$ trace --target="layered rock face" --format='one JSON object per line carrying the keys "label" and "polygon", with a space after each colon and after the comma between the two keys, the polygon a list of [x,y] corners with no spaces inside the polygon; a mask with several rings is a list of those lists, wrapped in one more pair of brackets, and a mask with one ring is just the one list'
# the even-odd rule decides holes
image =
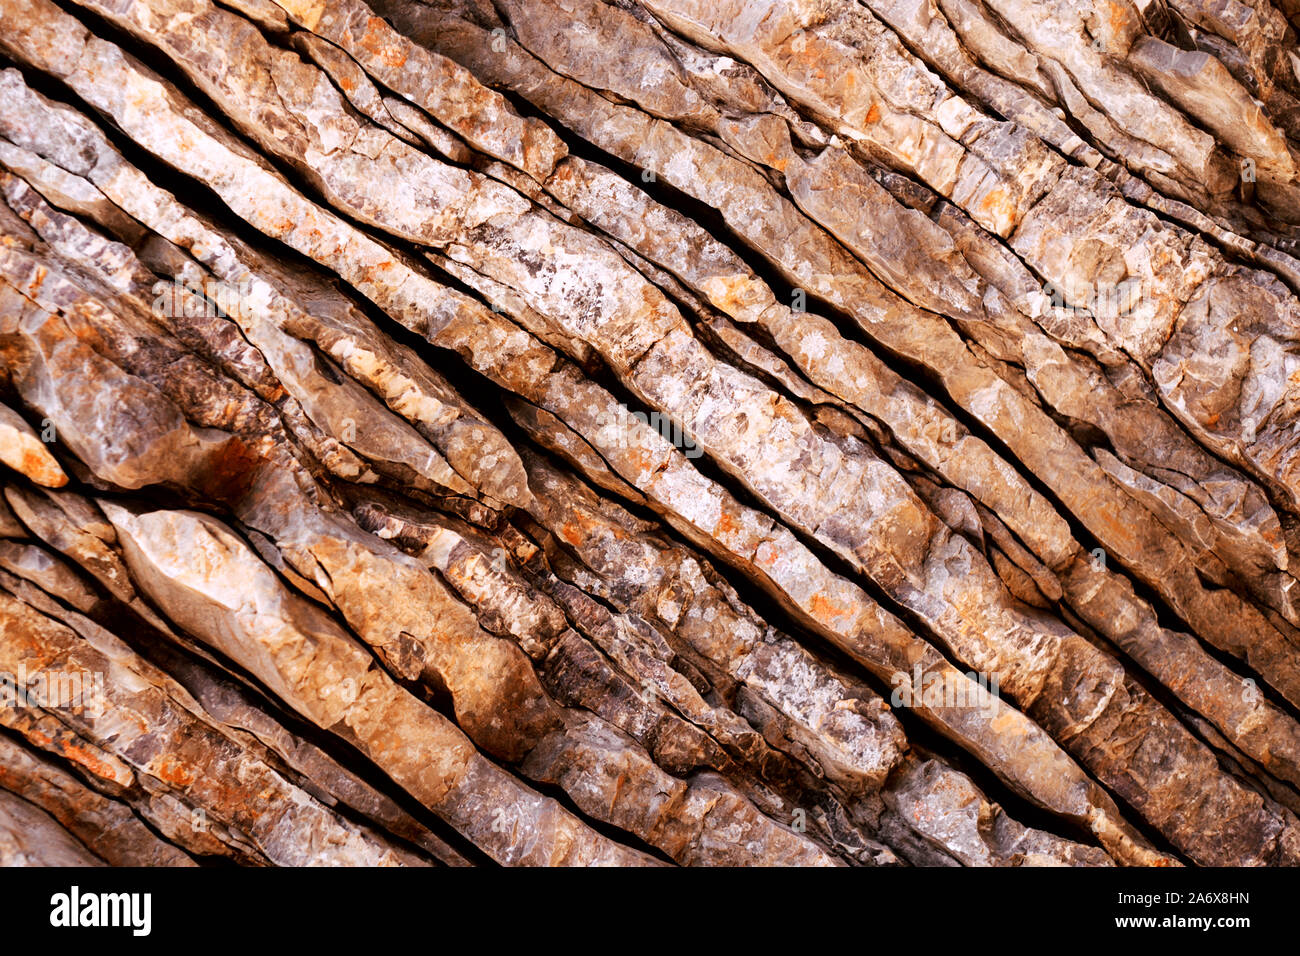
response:
{"label": "layered rock face", "polygon": [[1296,0],[1047,0],[0,0],[0,862],[56,865],[284,865],[1275,866],[1300,864],[1300,10]]}

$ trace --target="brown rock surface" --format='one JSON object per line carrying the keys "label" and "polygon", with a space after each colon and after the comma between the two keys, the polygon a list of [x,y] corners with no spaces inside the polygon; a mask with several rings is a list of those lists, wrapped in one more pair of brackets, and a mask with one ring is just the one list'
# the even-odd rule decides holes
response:
{"label": "brown rock surface", "polygon": [[1300,92],[1294,7],[1178,1],[1157,6],[999,0],[258,0],[0,0],[0,862],[24,865],[661,865],[1300,865]]}

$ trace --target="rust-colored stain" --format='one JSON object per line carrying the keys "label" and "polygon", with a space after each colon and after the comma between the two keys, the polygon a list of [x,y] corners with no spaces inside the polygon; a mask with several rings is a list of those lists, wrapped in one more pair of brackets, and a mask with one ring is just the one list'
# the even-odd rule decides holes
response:
{"label": "rust-colored stain", "polygon": [[836,603],[818,591],[809,599],[809,608],[812,614],[819,619],[827,621],[850,614],[852,610]]}
{"label": "rust-colored stain", "polygon": [[103,779],[117,781],[119,777],[114,766],[102,758],[92,750],[68,740],[60,740],[58,746],[59,752],[66,758],[84,767],[90,772]]}
{"label": "rust-colored stain", "polygon": [[714,305],[728,314],[733,314],[748,303],[753,294],[753,282],[750,276],[739,274],[737,275],[714,278],[709,281],[706,290]]}
{"label": "rust-colored stain", "polygon": [[10,653],[16,655],[24,661],[30,673],[48,668],[56,658],[56,653],[46,644],[47,636],[19,623],[16,619],[9,627],[9,622],[0,622],[0,634],[3,634],[6,650]]}
{"label": "rust-colored stain", "polygon": [[575,547],[579,547],[583,539],[581,534],[572,522],[565,522],[561,528],[560,533],[563,540]]}
{"label": "rust-colored stain", "polygon": [[878,122],[881,116],[881,112],[878,103],[873,102],[865,118],[865,123],[870,124]]}
{"label": "rust-colored stain", "polygon": [[152,773],[161,780],[174,786],[187,787],[193,783],[197,775],[192,764],[179,758],[173,754],[163,754],[152,768]]}
{"label": "rust-colored stain", "polygon": [[29,297],[35,298],[44,282],[45,279],[48,274],[48,270],[43,266],[37,266],[34,273],[34,277],[26,287]]}
{"label": "rust-colored stain", "polygon": [[992,189],[980,200],[978,208],[996,222],[1014,223],[1016,210],[1004,187],[997,187]]}
{"label": "rust-colored stain", "polygon": [[638,472],[655,472],[658,466],[649,449],[635,445],[628,452],[627,457]]}
{"label": "rust-colored stain", "polygon": [[616,778],[612,794],[609,803],[609,808],[612,813],[617,804],[621,793],[628,781],[629,776],[625,771],[619,773],[618,777]]}
{"label": "rust-colored stain", "polygon": [[197,490],[215,501],[232,504],[242,499],[251,486],[262,459],[237,436],[232,436],[217,451],[207,457],[204,469],[193,477],[193,483]]}
{"label": "rust-colored stain", "polygon": [[400,44],[392,42],[392,31],[382,19],[377,17],[370,17],[367,21],[367,30],[358,43],[368,52],[377,57],[387,66],[397,69],[405,65],[407,58],[406,52]]}
{"label": "rust-colored stain", "polygon": [[58,467],[43,448],[33,448],[29,446],[23,449],[18,470],[44,485],[48,487],[61,487],[67,484],[68,478]]}
{"label": "rust-colored stain", "polygon": [[561,161],[556,167],[551,177],[552,182],[558,184],[566,184],[576,180],[576,171],[572,163],[565,161]]}
{"label": "rust-colored stain", "polygon": [[1129,23],[1128,13],[1124,5],[1112,1],[1106,4],[1106,13],[1110,29],[1115,35],[1124,33]]}

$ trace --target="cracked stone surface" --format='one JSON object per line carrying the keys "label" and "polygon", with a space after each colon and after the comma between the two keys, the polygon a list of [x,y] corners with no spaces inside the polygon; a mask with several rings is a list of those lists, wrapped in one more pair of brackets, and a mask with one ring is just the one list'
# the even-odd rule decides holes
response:
{"label": "cracked stone surface", "polygon": [[1047,2],[961,0],[0,0],[0,864],[70,866],[1242,866],[1300,865],[1300,6],[1289,0]]}

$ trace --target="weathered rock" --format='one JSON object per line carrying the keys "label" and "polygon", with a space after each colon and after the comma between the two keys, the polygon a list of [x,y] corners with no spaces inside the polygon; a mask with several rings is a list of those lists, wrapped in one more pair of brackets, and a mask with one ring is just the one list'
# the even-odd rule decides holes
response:
{"label": "weathered rock", "polygon": [[129,866],[191,866],[195,863],[186,853],[154,834],[125,804],[97,793],[79,781],[71,774],[9,739],[0,739],[0,785],[10,792],[38,805],[57,820],[85,846],[110,865]]}
{"label": "weathered rock", "polygon": [[[1300,863],[1300,494],[1294,344],[1300,313],[1300,88],[1293,3],[1085,6],[1005,0],[536,0],[340,0],[0,0],[0,109],[0,687],[0,813],[5,863],[186,865],[216,856],[244,864],[1124,865]],[[48,690],[73,676],[94,692],[68,704]],[[1033,827],[1002,811],[1019,798],[1037,808]],[[1133,824],[1140,819],[1173,850],[1152,847]]]}
{"label": "weathered rock", "polygon": [[68,480],[57,461],[44,446],[36,432],[19,416],[6,406],[0,405],[0,462],[25,475],[38,484],[50,487],[62,487]]}
{"label": "weathered rock", "polygon": [[[211,724],[184,691],[91,621],[80,619],[80,633],[23,603],[19,595],[0,594],[4,610],[0,649],[7,675],[29,675],[22,706],[6,709],[1,720],[24,735],[29,742],[74,760],[100,786],[129,800],[169,838],[193,852],[210,852],[213,845],[239,859],[281,864],[393,865],[417,861],[379,835],[357,827],[308,796]],[[63,732],[55,739],[42,727],[42,717],[55,718]],[[107,761],[81,749],[82,739],[107,755]],[[166,817],[152,810],[154,803],[173,804]]]}
{"label": "weathered rock", "polygon": [[78,842],[49,815],[17,795],[7,792],[0,792],[0,866],[38,866],[83,867],[104,866],[104,862]]}

